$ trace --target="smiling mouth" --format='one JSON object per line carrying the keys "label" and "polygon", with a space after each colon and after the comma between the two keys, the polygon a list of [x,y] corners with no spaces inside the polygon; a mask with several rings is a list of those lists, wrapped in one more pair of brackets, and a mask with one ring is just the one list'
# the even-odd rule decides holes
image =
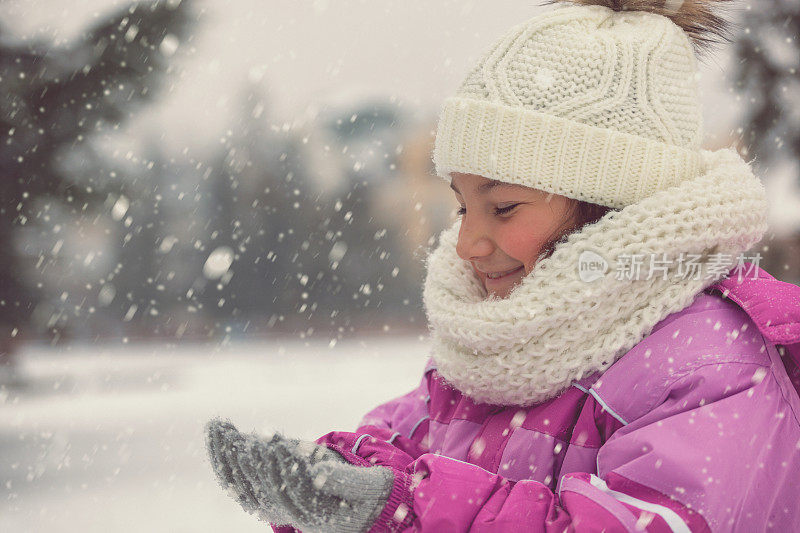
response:
{"label": "smiling mouth", "polygon": [[486,273],[487,278],[490,279],[498,279],[505,276],[512,274],[516,272],[522,268],[522,266],[520,266],[513,269],[501,272],[490,273]]}

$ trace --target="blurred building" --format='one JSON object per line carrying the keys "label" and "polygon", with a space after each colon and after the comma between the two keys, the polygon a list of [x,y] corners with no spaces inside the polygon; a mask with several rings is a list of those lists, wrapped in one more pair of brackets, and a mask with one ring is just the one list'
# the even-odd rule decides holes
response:
{"label": "blurred building", "polygon": [[397,159],[397,172],[394,179],[385,182],[375,195],[373,205],[375,214],[382,217],[390,231],[398,236],[403,245],[404,254],[398,261],[400,267],[411,273],[411,278],[421,282],[424,278],[424,259],[436,235],[454,220],[456,203],[446,181],[435,175],[432,158],[435,122],[431,118],[408,129],[400,147]]}

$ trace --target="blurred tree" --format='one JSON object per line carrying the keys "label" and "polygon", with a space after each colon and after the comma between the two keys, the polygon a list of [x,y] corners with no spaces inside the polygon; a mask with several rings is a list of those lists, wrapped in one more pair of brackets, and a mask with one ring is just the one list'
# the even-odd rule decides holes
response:
{"label": "blurred tree", "polygon": [[781,157],[800,159],[800,3],[795,0],[773,0],[766,6],[746,10],[742,24],[744,28],[737,37],[734,50],[737,58],[735,76],[735,85],[746,101],[742,137],[748,152],[756,156],[758,164],[772,165]]}
{"label": "blurred tree", "polygon": [[121,197],[127,208],[117,228],[118,264],[113,276],[109,276],[116,295],[108,311],[116,318],[126,322],[134,321],[146,333],[152,333],[161,321],[160,312],[160,295],[159,286],[163,286],[161,262],[164,256],[158,253],[160,241],[163,237],[164,216],[162,209],[163,194],[166,190],[168,166],[160,147],[153,138],[145,146],[144,157],[147,162],[146,167],[135,179],[128,180],[125,185],[125,194]]}
{"label": "blurred tree", "polygon": [[[744,101],[743,128],[739,131],[744,150],[760,174],[773,181],[773,187],[786,187],[789,195],[800,181],[800,114],[800,4],[797,0],[774,0],[767,6],[747,6],[735,44],[736,69],[734,73],[735,87]],[[764,256],[760,266],[781,279],[795,283],[800,282],[800,273],[797,268],[797,259],[800,253],[800,236],[794,227],[774,227],[762,245]],[[796,215],[784,220],[778,220],[774,223],[789,226],[796,224]]]}
{"label": "blurred tree", "polygon": [[169,59],[187,35],[190,21],[190,2],[177,0],[156,1],[131,6],[89,29],[67,49],[52,48],[46,43],[18,43],[10,41],[0,29],[0,137],[3,141],[0,150],[0,254],[4,258],[0,265],[0,361],[8,362],[16,338],[25,333],[32,312],[40,296],[20,260],[15,248],[16,228],[36,221],[36,199],[47,198],[65,202],[75,216],[107,196],[99,179],[84,180],[78,185],[62,168],[61,163],[68,152],[108,125],[115,127],[134,115],[132,111],[137,104],[151,100],[164,74],[170,71]]}
{"label": "blurred tree", "polygon": [[303,245],[313,226],[313,212],[319,209],[314,202],[298,148],[299,140],[271,132],[267,127],[263,90],[248,84],[241,93],[239,111],[228,135],[212,163],[213,170],[208,180],[208,194],[212,212],[207,225],[207,257],[231,255],[231,265],[223,272],[215,272],[213,268],[207,268],[201,298],[205,312],[218,321],[266,320],[274,326],[276,321],[284,319],[303,297],[303,270],[308,267],[309,245]]}

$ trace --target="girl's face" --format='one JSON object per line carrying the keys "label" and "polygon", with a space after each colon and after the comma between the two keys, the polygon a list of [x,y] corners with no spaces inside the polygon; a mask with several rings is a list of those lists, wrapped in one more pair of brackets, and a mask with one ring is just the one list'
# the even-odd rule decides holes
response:
{"label": "girl's face", "polygon": [[474,272],[490,296],[505,298],[511,291],[533,268],[541,250],[549,241],[575,226],[576,216],[571,208],[576,201],[566,197],[519,185],[492,180],[478,175],[452,172],[451,186],[461,207],[458,212],[462,218],[457,247],[458,256],[470,263]]}

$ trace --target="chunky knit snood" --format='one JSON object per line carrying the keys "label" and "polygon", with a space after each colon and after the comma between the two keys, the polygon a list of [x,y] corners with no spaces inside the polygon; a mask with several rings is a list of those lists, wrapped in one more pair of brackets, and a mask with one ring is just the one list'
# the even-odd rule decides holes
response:
{"label": "chunky knit snood", "polygon": [[[481,403],[529,406],[559,395],[575,380],[607,368],[645,337],[661,319],[690,305],[696,296],[734,267],[742,255],[765,234],[767,205],[764,187],[733,148],[714,151],[700,150],[700,171],[697,177],[657,192],[578,230],[557,244],[551,256],[539,261],[505,299],[488,298],[468,263],[457,256],[456,247],[460,220],[440,234],[439,243],[427,259],[424,301],[433,341],[432,355],[442,376],[462,393]],[[618,265],[635,255],[651,258],[652,254],[667,268],[650,279],[617,275]],[[609,268],[605,274],[589,282],[579,273],[579,260],[588,255],[605,260]],[[688,276],[680,259],[691,254],[699,255],[700,270]]]}

